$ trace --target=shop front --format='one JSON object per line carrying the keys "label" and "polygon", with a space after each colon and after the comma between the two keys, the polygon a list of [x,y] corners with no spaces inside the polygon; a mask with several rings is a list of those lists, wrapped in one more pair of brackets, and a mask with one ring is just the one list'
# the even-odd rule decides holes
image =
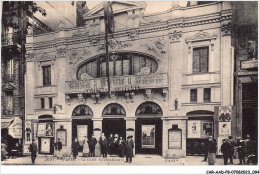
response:
{"label": "shop front", "polygon": [[188,118],[187,123],[187,131],[186,150],[186,155],[191,155],[198,156],[205,155],[206,153],[206,146],[209,136],[214,136],[213,132],[214,130],[214,126],[213,117],[214,113],[209,111],[194,111],[187,113]]}
{"label": "shop front", "polygon": [[136,111],[136,115],[135,128],[136,128],[135,135],[135,141],[136,149],[135,149],[137,154],[157,154],[161,155],[162,153],[162,120],[161,122],[162,111],[161,107],[157,104],[153,102],[146,102],[144,103],[143,103],[138,107]]}

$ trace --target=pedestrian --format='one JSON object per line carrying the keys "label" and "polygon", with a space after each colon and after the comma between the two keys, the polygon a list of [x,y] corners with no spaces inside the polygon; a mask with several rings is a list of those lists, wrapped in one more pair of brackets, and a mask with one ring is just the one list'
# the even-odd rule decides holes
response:
{"label": "pedestrian", "polygon": [[203,162],[206,162],[208,158],[208,149],[207,151],[208,145],[208,140],[205,140],[204,145],[205,143],[203,150],[203,151],[205,154]]}
{"label": "pedestrian", "polygon": [[217,148],[216,146],[216,142],[214,141],[212,136],[209,137],[209,138],[207,150],[208,150],[208,165],[214,165],[216,156],[216,152]]}
{"label": "pedestrian", "polygon": [[230,150],[231,149],[230,144],[229,144],[227,139],[224,139],[222,140],[221,151],[223,155],[224,161],[224,165],[227,165],[228,163],[229,154]]}
{"label": "pedestrian", "polygon": [[97,141],[95,137],[94,138],[94,134],[93,133],[91,137],[88,141],[90,153],[90,157],[95,157],[95,147],[97,143]]}
{"label": "pedestrian", "polygon": [[133,152],[134,144],[131,138],[132,138],[132,136],[128,136],[127,139],[126,146],[125,144],[126,158],[126,162],[127,162],[131,163],[132,161]]}
{"label": "pedestrian", "polygon": [[243,139],[242,141],[240,137],[238,137],[237,140],[236,148],[237,148],[238,155],[239,161],[239,165],[243,165],[244,164],[245,166],[245,143]]}
{"label": "pedestrian", "polygon": [[83,142],[83,155],[84,157],[88,157],[89,155],[89,148],[87,136],[85,136],[85,138]]}
{"label": "pedestrian", "polygon": [[35,158],[36,160],[38,150],[37,145],[35,142],[35,140],[33,139],[31,144],[29,146],[29,150],[31,153],[31,159],[33,165],[35,162]]}
{"label": "pedestrian", "polygon": [[55,146],[56,156],[59,158],[63,157],[61,155],[62,145],[62,141],[61,143],[60,138],[58,138],[58,142],[56,142],[54,146]]}
{"label": "pedestrian", "polygon": [[99,141],[101,148],[101,153],[104,158],[108,157],[107,156],[108,141],[105,136],[103,132],[101,138],[100,136],[100,141]]}
{"label": "pedestrian", "polygon": [[124,157],[125,147],[125,142],[123,138],[121,137],[123,136],[120,136],[118,144],[119,144],[119,157]]}
{"label": "pedestrian", "polygon": [[118,154],[119,147],[118,142],[118,138],[119,140],[118,135],[119,134],[115,134],[114,137],[113,146],[113,150],[114,154]]}
{"label": "pedestrian", "polygon": [[230,149],[229,156],[228,156],[230,160],[229,164],[233,164],[233,160],[234,150],[235,142],[233,141],[233,137],[231,136],[228,137],[228,142],[230,145]]}
{"label": "pedestrian", "polygon": [[78,155],[79,148],[80,146],[78,141],[77,138],[75,138],[72,144],[72,150],[73,158],[76,159]]}
{"label": "pedestrian", "polygon": [[110,134],[110,137],[108,139],[108,151],[110,155],[113,154],[113,146],[114,148],[113,143],[114,137],[113,139],[113,134]]}

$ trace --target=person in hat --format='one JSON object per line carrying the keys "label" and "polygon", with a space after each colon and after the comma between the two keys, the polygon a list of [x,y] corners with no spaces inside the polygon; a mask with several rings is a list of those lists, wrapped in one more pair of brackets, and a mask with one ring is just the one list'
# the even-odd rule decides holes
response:
{"label": "person in hat", "polygon": [[125,147],[125,140],[121,137],[123,136],[120,136],[118,144],[119,144],[119,157],[124,157]]}
{"label": "person in hat", "polygon": [[113,141],[114,139],[113,134],[110,134],[110,137],[108,139],[108,152],[110,155],[113,154],[113,146],[114,148],[113,144],[114,146]]}
{"label": "person in hat", "polygon": [[243,165],[244,164],[245,166],[245,143],[243,139],[242,141],[240,137],[237,137],[237,142],[236,146],[238,154],[239,161],[239,165]]}
{"label": "person in hat", "polygon": [[99,141],[101,148],[101,153],[103,157],[103,158],[107,157],[107,152],[108,144],[108,140],[106,138],[104,133],[103,132],[101,138],[100,136],[100,141]]}
{"label": "person in hat", "polygon": [[222,140],[221,151],[223,155],[224,161],[224,165],[228,165],[228,161],[230,148],[230,144],[228,143],[228,139],[224,139]]}
{"label": "person in hat", "polygon": [[35,142],[35,139],[33,139],[31,144],[29,146],[29,150],[31,153],[31,159],[33,165],[35,162],[35,158],[36,160],[38,150],[37,145]]}
{"label": "person in hat", "polygon": [[78,138],[75,138],[72,144],[72,150],[73,158],[76,159],[77,158],[80,145],[77,139]]}
{"label": "person in hat", "polygon": [[234,150],[235,142],[233,141],[233,137],[231,136],[228,137],[228,142],[230,145],[229,157],[230,161],[229,164],[233,164],[233,160]]}
{"label": "person in hat", "polygon": [[214,165],[215,161],[217,148],[216,143],[213,139],[212,135],[211,137],[210,135],[209,140],[207,145],[208,155],[208,165]]}
{"label": "person in hat", "polygon": [[130,162],[132,162],[133,152],[134,144],[132,140],[132,136],[128,136],[127,139],[127,141],[125,145],[126,157],[126,162],[132,163]]}
{"label": "person in hat", "polygon": [[57,158],[61,158],[62,156],[61,155],[62,145],[62,141],[61,143],[60,138],[58,138],[58,140],[54,145]]}
{"label": "person in hat", "polygon": [[95,137],[94,138],[94,134],[93,133],[91,137],[88,141],[90,153],[90,157],[95,157],[95,147],[97,143],[97,141]]}

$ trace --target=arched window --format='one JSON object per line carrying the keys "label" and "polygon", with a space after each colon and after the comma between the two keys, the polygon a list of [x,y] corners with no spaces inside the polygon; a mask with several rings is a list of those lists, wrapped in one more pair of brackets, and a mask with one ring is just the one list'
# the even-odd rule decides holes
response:
{"label": "arched window", "polygon": [[[109,75],[112,76],[136,75],[137,75],[141,72],[142,68],[145,68],[147,73],[154,73],[158,70],[158,65],[157,61],[153,58],[146,55],[144,55],[136,53],[119,53],[115,54],[111,54],[109,60]],[[94,78],[102,77],[106,77],[106,62],[105,55],[100,55],[102,56],[96,57],[86,62],[82,65],[79,68],[77,74],[77,79],[82,79],[82,74],[86,74]]]}
{"label": "arched window", "polygon": [[92,112],[91,108],[86,105],[80,105],[76,107],[73,111],[72,116],[93,116],[93,112]]}
{"label": "arched window", "polygon": [[163,114],[162,111],[161,107],[157,104],[153,102],[145,102],[140,105],[139,106],[136,111],[136,115],[161,115]]}
{"label": "arched window", "polygon": [[125,116],[126,114],[125,110],[124,109],[121,105],[116,103],[112,103],[112,104],[107,105],[104,109],[102,113],[103,116]]}

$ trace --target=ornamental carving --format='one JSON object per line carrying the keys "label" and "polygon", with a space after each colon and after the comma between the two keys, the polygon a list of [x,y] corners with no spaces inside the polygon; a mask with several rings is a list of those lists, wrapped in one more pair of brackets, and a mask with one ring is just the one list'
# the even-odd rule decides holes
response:
{"label": "ornamental carving", "polygon": [[145,89],[144,99],[147,101],[149,101],[153,99],[153,96],[152,89]]}
{"label": "ornamental carving", "polygon": [[[109,46],[109,50],[116,51],[114,50],[118,50],[132,46],[132,43],[128,42],[119,41],[115,39],[111,39],[110,41],[109,39],[108,46]],[[104,50],[105,48],[105,44],[101,44],[97,49],[98,52]]]}
{"label": "ornamental carving", "polygon": [[140,24],[146,24],[158,22],[162,22],[162,19],[158,17],[154,16],[145,17],[144,14],[144,10],[141,10],[140,13]]}
{"label": "ornamental carving", "polygon": [[182,31],[176,31],[176,29],[173,33],[169,33],[169,39],[173,40],[171,41],[179,40],[182,36]]}
{"label": "ornamental carving", "polygon": [[128,38],[133,40],[139,38],[139,33],[135,30],[128,33]]}
{"label": "ornamental carving", "polygon": [[27,62],[33,61],[34,57],[34,53],[27,53],[25,56]]}
{"label": "ornamental carving", "polygon": [[58,47],[57,52],[58,57],[62,57],[66,56],[66,48],[59,48]]}
{"label": "ornamental carving", "polygon": [[80,77],[81,79],[82,80],[92,79],[92,78],[89,74],[85,73],[83,73],[83,75],[82,73]]}
{"label": "ornamental carving", "polygon": [[148,41],[145,45],[147,48],[147,50],[153,52],[156,56],[161,57],[162,55],[162,54],[166,53],[165,49],[166,43],[164,39],[165,38],[156,38],[158,39],[153,39]]}
{"label": "ornamental carving", "polygon": [[189,42],[203,40],[207,40],[216,39],[218,37],[217,34],[213,33],[214,34],[207,33],[209,32],[203,32],[205,31],[201,30],[199,32],[192,36],[186,38],[186,42]]}
{"label": "ornamental carving", "polygon": [[56,58],[56,56],[51,56],[47,53],[43,53],[45,54],[42,54],[38,60],[39,61],[46,61],[55,60]]}
{"label": "ornamental carving", "polygon": [[230,23],[224,24],[221,26],[221,31],[222,29],[223,34],[231,34],[231,22],[228,22]]}
{"label": "ornamental carving", "polygon": [[140,71],[140,72],[136,74],[138,75],[146,75],[150,73],[150,69],[148,67],[143,67]]}
{"label": "ornamental carving", "polygon": [[81,49],[81,48],[79,49],[72,49],[70,52],[69,60],[69,64],[75,65],[75,64],[81,60],[82,60],[91,53],[90,51],[86,49]]}

